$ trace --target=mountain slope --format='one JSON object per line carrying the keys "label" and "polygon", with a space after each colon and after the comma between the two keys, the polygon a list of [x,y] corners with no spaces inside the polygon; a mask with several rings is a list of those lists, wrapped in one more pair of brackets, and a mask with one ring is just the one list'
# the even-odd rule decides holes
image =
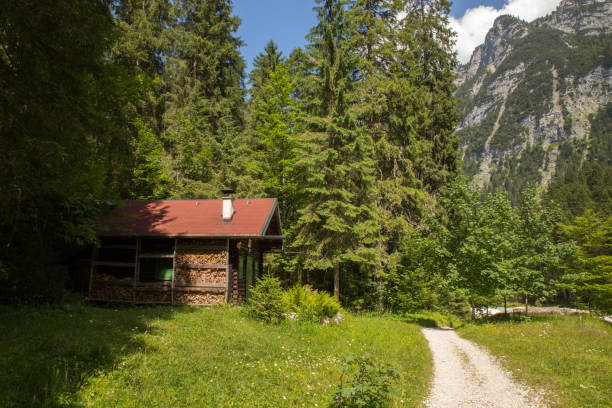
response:
{"label": "mountain slope", "polygon": [[469,63],[462,67],[458,76],[458,97],[463,118],[457,132],[462,142],[464,165],[464,172],[489,191],[502,189],[508,191],[512,199],[516,200],[520,191],[527,182],[547,187],[553,179],[564,177],[569,168],[559,165],[560,158],[574,157],[578,160],[578,168],[593,155],[589,155],[591,121],[612,99],[612,0],[564,0],[552,14],[529,23],[510,16],[499,17],[487,35],[484,43],[476,48]]}

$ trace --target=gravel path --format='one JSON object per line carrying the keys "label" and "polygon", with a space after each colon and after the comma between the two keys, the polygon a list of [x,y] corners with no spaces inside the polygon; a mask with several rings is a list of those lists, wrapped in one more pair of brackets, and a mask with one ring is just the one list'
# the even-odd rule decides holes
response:
{"label": "gravel path", "polygon": [[471,342],[461,338],[452,330],[424,328],[423,333],[427,340],[432,351],[434,363],[434,375],[433,386],[425,405],[430,408],[516,408],[545,407],[536,394],[527,388],[516,383],[509,376],[489,354]]}

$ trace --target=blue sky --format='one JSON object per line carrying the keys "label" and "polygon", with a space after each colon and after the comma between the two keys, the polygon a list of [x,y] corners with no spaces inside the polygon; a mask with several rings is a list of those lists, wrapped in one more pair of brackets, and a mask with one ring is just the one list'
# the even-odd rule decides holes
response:
{"label": "blue sky", "polygon": [[[295,48],[306,44],[305,36],[316,22],[315,14],[312,9],[315,4],[313,0],[234,0],[234,14],[243,19],[237,35],[247,44],[241,50],[247,64],[247,72],[250,71],[254,57],[261,52],[270,39],[275,41],[286,57]],[[451,11],[451,25],[459,35],[457,43],[459,58],[463,62],[468,58],[474,47],[481,43],[496,17],[502,13],[512,14],[529,21],[547,13],[555,7],[560,0],[457,0],[453,5]]]}

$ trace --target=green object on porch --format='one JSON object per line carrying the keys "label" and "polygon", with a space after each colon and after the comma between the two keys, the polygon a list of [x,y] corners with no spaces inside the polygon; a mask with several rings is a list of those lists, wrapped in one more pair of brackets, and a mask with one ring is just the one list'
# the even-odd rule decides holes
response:
{"label": "green object on porch", "polygon": [[166,258],[156,259],[155,268],[155,279],[159,281],[171,281],[172,279],[173,267],[173,263],[172,259]]}

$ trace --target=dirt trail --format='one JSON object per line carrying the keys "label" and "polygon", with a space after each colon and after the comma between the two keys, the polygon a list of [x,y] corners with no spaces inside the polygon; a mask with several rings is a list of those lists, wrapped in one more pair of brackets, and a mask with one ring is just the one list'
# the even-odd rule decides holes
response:
{"label": "dirt trail", "polygon": [[432,388],[425,405],[430,408],[516,408],[546,407],[535,393],[529,389],[514,382],[509,376],[489,354],[470,341],[460,338],[453,330],[435,329],[425,328],[423,333],[427,340],[432,351],[434,362],[434,379]]}

